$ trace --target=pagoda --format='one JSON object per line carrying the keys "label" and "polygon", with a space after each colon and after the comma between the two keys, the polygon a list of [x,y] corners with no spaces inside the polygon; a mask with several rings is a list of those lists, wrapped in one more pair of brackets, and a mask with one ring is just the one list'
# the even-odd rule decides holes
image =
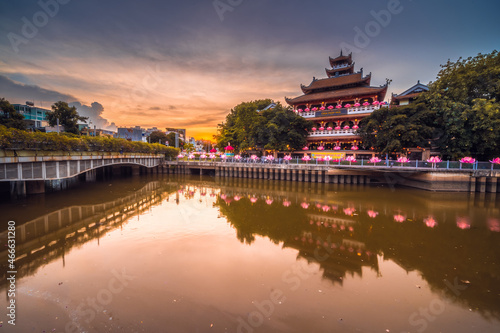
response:
{"label": "pagoda", "polygon": [[352,59],[352,53],[346,56],[341,52],[339,57],[329,59],[331,68],[326,70],[327,78],[321,79],[314,78],[308,86],[301,85],[303,95],[291,99],[285,98],[286,102],[293,107],[294,111],[314,124],[307,139],[308,143],[303,152],[311,152],[314,158],[323,155],[331,155],[337,158],[346,157],[346,154],[357,156],[372,156],[373,152],[368,147],[364,147],[360,136],[355,133],[359,128],[359,121],[385,104],[384,100],[389,82],[384,85],[377,87],[370,86],[371,73],[363,77],[363,69],[357,72],[354,71],[354,63]]}

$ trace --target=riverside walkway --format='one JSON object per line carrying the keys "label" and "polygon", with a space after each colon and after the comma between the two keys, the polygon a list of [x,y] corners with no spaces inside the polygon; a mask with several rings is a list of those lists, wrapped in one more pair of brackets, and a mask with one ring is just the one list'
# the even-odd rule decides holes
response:
{"label": "riverside walkway", "polygon": [[399,185],[435,191],[482,192],[496,193],[499,189],[498,182],[500,175],[500,168],[488,162],[480,162],[472,164],[464,164],[448,161],[434,164],[421,161],[413,161],[403,164],[388,160],[373,164],[365,160],[360,160],[355,163],[341,162],[328,163],[315,161],[307,163],[295,159],[291,161],[277,161],[269,162],[242,160],[210,161],[182,160],[168,161],[164,162],[172,172],[180,174],[212,174],[218,177],[227,177],[310,182],[344,184],[366,184],[375,183],[393,185]]}

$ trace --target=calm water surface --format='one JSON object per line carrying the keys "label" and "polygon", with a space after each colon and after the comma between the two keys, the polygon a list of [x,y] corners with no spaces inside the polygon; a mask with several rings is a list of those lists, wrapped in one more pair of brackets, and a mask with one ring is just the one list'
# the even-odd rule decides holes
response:
{"label": "calm water surface", "polygon": [[[217,181],[212,178],[159,177],[122,179],[84,185],[78,189],[32,197],[22,201],[0,203],[2,251],[0,255],[2,270],[0,311],[3,331],[8,332],[445,332],[500,332],[500,200],[492,195],[448,194],[379,187],[346,186],[239,179]],[[7,315],[7,223],[10,219],[16,221],[16,326],[9,325]]]}

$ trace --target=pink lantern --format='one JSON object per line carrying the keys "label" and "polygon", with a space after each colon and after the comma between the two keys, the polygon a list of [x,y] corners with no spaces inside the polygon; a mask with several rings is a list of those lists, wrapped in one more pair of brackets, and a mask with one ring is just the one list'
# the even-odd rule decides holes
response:
{"label": "pink lantern", "polygon": [[368,106],[371,104],[369,102],[365,102],[364,101],[363,106]]}
{"label": "pink lantern", "polygon": [[358,146],[354,145],[352,147],[351,145],[351,150],[357,150],[360,148]]}
{"label": "pink lantern", "polygon": [[319,130],[322,131],[324,130],[324,127],[320,127]]}
{"label": "pink lantern", "polygon": [[355,103],[354,105],[355,107],[359,107],[360,105],[360,103]]}
{"label": "pink lantern", "polygon": [[349,162],[350,164],[354,162],[355,163],[357,161],[355,157],[353,156],[348,156],[345,160]]}
{"label": "pink lantern", "polygon": [[424,223],[425,223],[427,227],[432,228],[433,228],[438,225],[437,224],[436,219],[435,221],[434,217],[430,216],[424,219]]}
{"label": "pink lantern", "polygon": [[255,197],[251,197],[250,199],[251,203],[256,203],[258,200],[259,199]]}
{"label": "pink lantern", "polygon": [[321,106],[320,109],[320,110],[324,111],[322,110],[325,110],[325,106]]}
{"label": "pink lantern", "polygon": [[476,162],[476,160],[474,158],[470,157],[465,157],[461,159],[460,162],[461,163],[465,163],[472,164]]}
{"label": "pink lantern", "polygon": [[308,209],[309,207],[309,203],[305,202],[303,202],[302,201],[301,206],[303,209]]}
{"label": "pink lantern", "polygon": [[283,206],[285,207],[289,207],[291,205],[291,201],[289,201],[285,199],[283,202]]}
{"label": "pink lantern", "polygon": [[310,149],[306,146],[301,149],[305,151],[309,150]]}
{"label": "pink lantern", "polygon": [[335,145],[334,150],[339,150],[342,148],[340,146],[336,146]]}
{"label": "pink lantern", "polygon": [[312,108],[312,111],[317,111],[318,109],[319,108],[316,107]]}
{"label": "pink lantern", "polygon": [[325,148],[322,146],[320,146],[316,149],[320,150],[324,150]]}
{"label": "pink lantern", "polygon": [[271,205],[273,203],[273,199],[269,198],[265,200],[265,201],[267,205]]}
{"label": "pink lantern", "polygon": [[401,223],[405,221],[406,219],[406,217],[400,214],[396,214],[398,215],[394,215],[394,221],[399,222],[397,223]]}
{"label": "pink lantern", "polygon": [[381,159],[377,157],[372,157],[369,161],[369,163],[373,163],[375,165],[377,163],[381,162]]}
{"label": "pink lantern", "polygon": [[399,157],[397,160],[398,163],[409,163],[409,159],[406,157]]}
{"label": "pink lantern", "polygon": [[327,127],[327,130],[330,131],[332,130],[332,127]]}
{"label": "pink lantern", "polygon": [[225,147],[225,150],[230,151],[234,150],[235,149],[231,146],[229,145]]}
{"label": "pink lantern", "polygon": [[374,105],[378,105],[381,104],[377,101],[375,101],[371,104]]}
{"label": "pink lantern", "polygon": [[306,107],[305,112],[310,112],[310,110],[311,109],[307,108]]}
{"label": "pink lantern", "polygon": [[358,125],[357,125],[355,125],[351,128],[355,130],[360,128],[359,127]]}
{"label": "pink lantern", "polygon": [[303,109],[298,109],[298,112],[303,112]]}
{"label": "pink lantern", "polygon": [[335,129],[336,130],[341,130],[341,127],[340,126],[336,126]]}
{"label": "pink lantern", "polygon": [[335,107],[332,105],[331,105],[327,107],[329,108],[327,109],[331,110]]}
{"label": "pink lantern", "polygon": [[318,129],[316,127],[311,127],[313,128],[310,130],[315,131]]}
{"label": "pink lantern", "polygon": [[345,108],[350,108],[351,107],[351,103],[350,105],[349,103],[345,105]]}
{"label": "pink lantern", "polygon": [[377,216],[379,213],[375,211],[371,210],[368,210],[367,213],[370,218],[374,218],[377,217]]}
{"label": "pink lantern", "polygon": [[463,230],[472,228],[471,227],[471,223],[469,218],[467,217],[457,217],[457,227]]}
{"label": "pink lantern", "polygon": [[347,130],[351,128],[347,125],[346,125],[342,128],[345,130]]}
{"label": "pink lantern", "polygon": [[435,156],[431,157],[431,158],[426,161],[433,164],[439,163],[443,162],[442,161],[438,156]]}
{"label": "pink lantern", "polygon": [[339,104],[335,107],[338,109],[342,108],[342,106],[343,105]]}
{"label": "pink lantern", "polygon": [[286,161],[289,161],[293,158],[289,155],[286,155],[286,157],[285,155],[283,159]]}
{"label": "pink lantern", "polygon": [[211,148],[210,153],[215,153],[218,151],[216,149],[212,149]]}
{"label": "pink lantern", "polygon": [[494,158],[493,160],[490,160],[490,163],[495,164],[500,164],[500,157],[496,157],[498,158]]}
{"label": "pink lantern", "polygon": [[[345,215],[347,215],[352,216],[356,211],[356,209],[351,207],[347,207],[349,208],[344,208],[343,211]],[[341,230],[345,229],[345,227],[340,229],[343,229]]]}

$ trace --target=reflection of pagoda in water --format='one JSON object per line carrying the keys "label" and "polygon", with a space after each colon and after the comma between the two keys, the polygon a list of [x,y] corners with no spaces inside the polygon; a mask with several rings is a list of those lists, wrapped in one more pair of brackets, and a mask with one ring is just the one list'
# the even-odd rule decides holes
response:
{"label": "reflection of pagoda in water", "polygon": [[[371,189],[374,193],[344,186],[329,185],[330,191],[324,191],[324,186],[308,187],[280,182],[252,181],[241,180],[218,186],[221,193],[216,205],[234,228],[240,241],[250,243],[258,236],[267,237],[273,242],[298,251],[297,257],[320,265],[324,277],[335,283],[341,283],[349,276],[361,276],[363,266],[378,271],[378,255],[397,264],[406,271],[417,271],[429,284],[432,289],[466,308],[473,308],[486,318],[491,317],[500,318],[500,265],[500,211],[497,205],[474,207],[466,196],[425,193],[417,196],[412,192]],[[453,284],[454,279],[467,286],[458,298],[443,280]]]}

